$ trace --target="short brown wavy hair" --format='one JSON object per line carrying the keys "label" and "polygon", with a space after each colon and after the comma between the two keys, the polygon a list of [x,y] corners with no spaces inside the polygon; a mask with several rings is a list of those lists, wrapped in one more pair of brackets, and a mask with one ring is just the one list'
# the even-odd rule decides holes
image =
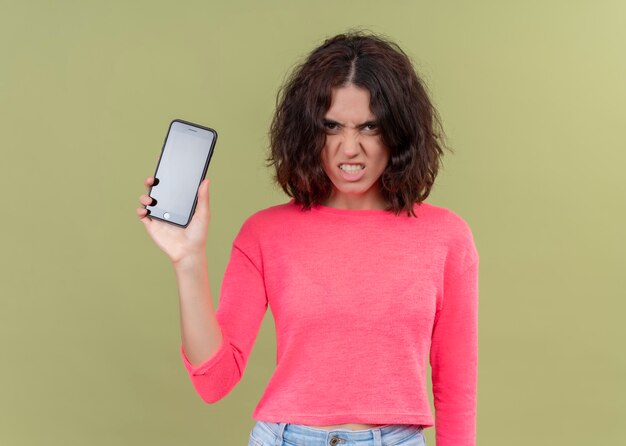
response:
{"label": "short brown wavy hair", "polygon": [[422,80],[416,73],[409,58],[397,44],[383,36],[361,31],[352,31],[329,38],[310,53],[304,62],[296,67],[278,92],[276,99],[276,110],[269,130],[270,152],[266,159],[267,167],[275,166],[274,181],[305,210],[322,203],[331,195],[333,185],[322,166],[321,153],[325,143],[324,117],[331,104],[332,89],[350,84],[367,89],[370,94],[370,107],[380,125],[382,142],[390,149],[389,163],[381,176],[382,193],[387,203],[386,210],[392,211],[397,215],[404,211],[414,216],[413,204],[423,202],[431,191],[441,163],[445,137],[439,116],[430,99]]}

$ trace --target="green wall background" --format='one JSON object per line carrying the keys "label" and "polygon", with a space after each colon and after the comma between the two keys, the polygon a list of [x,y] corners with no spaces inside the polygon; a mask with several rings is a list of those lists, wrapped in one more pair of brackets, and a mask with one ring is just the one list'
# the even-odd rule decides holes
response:
{"label": "green wall background", "polygon": [[[454,155],[448,154],[429,202],[453,209],[471,224],[481,258],[478,441],[480,445],[625,444],[626,399],[624,238],[626,138],[623,128],[626,99],[626,3],[618,1],[497,2],[353,1],[181,2],[149,1],[57,2],[1,0],[0,5],[0,99],[2,219],[0,269],[0,338],[3,360],[0,369],[0,445],[247,444],[253,410],[274,368],[274,322],[268,310],[242,381],[228,397],[213,405],[204,404],[193,390],[180,359],[178,298],[174,273],[165,255],[152,243],[135,213],[145,178],[153,173],[169,121],[178,117],[214,127],[220,135],[209,173],[212,215],[208,251],[213,303],[217,307],[221,280],[234,237],[244,219],[257,210],[289,199],[270,184],[270,170],[262,166],[276,93],[289,70],[326,37],[356,26],[383,33],[397,41],[414,60],[441,114]],[[427,429],[428,445],[435,445],[434,429]]]}

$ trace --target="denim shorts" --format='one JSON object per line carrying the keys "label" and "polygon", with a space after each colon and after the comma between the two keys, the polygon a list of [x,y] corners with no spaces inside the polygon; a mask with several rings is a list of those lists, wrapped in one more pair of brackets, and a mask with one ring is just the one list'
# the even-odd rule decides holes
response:
{"label": "denim shorts", "polygon": [[361,430],[342,429],[328,430],[320,429],[298,424],[257,421],[250,434],[248,446],[427,446],[423,432],[423,426],[419,425],[399,424],[391,424],[369,429]]}

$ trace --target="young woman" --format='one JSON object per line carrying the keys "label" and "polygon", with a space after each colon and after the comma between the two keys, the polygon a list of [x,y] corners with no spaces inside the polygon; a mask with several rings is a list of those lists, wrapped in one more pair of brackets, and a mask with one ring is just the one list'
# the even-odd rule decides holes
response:
{"label": "young woman", "polygon": [[[181,357],[197,392],[209,404],[224,398],[241,379],[266,309],[270,306],[276,324],[277,346],[276,368],[252,416],[257,421],[249,437],[250,445],[424,445],[423,428],[436,426],[437,446],[475,446],[477,367],[478,277],[479,256],[468,224],[452,210],[424,202],[434,183],[443,153],[441,123],[422,83],[405,53],[395,43],[376,35],[356,32],[333,36],[316,49],[297,67],[281,90],[270,132],[271,150],[267,161],[275,170],[274,179],[291,198],[288,202],[257,211],[244,221],[232,245],[231,256],[225,272],[217,312],[212,308],[205,250],[210,215],[208,179],[200,183],[197,209],[189,226],[184,229],[150,219],[142,207],[136,212],[152,238],[172,261],[178,282],[181,314]],[[426,362],[431,364],[435,417],[431,415],[426,380]],[[139,198],[142,205],[150,204],[152,200],[146,193]],[[155,180],[149,176],[144,185],[149,188]]]}

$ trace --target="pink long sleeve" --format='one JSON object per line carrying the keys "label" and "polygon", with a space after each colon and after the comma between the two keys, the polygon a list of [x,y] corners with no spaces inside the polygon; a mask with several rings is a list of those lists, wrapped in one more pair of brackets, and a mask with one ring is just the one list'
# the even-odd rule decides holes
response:
{"label": "pink long sleeve", "polygon": [[188,361],[181,343],[182,359],[197,392],[206,403],[214,403],[226,396],[242,378],[252,348],[268,305],[265,293],[262,271],[258,267],[259,255],[250,244],[249,225],[244,224],[232,246],[230,259],[226,269],[220,295],[220,301],[215,314],[222,330],[223,341],[218,351],[204,363],[195,367]]}
{"label": "pink long sleeve", "polygon": [[[386,424],[417,424],[436,428],[438,446],[475,446],[476,438],[477,332],[478,298],[478,255],[470,228],[462,218],[450,210],[424,202],[414,207],[417,217],[377,210],[351,210],[317,206],[305,212],[293,201],[258,211],[245,221],[235,239],[222,284],[216,316],[222,331],[223,343],[213,357],[193,368],[180,347],[183,359],[196,392],[209,404],[226,397],[242,377],[267,307],[271,308],[276,330],[276,367],[252,415],[255,420],[316,425],[351,423]],[[427,383],[427,366],[430,359],[436,416],[431,413]]]}
{"label": "pink long sleeve", "polygon": [[451,273],[447,276],[444,283],[442,307],[437,312],[433,330],[430,354],[430,361],[432,369],[432,384],[435,408],[436,438],[437,446],[476,446],[476,419],[478,344],[478,259],[474,259],[464,271]]}

